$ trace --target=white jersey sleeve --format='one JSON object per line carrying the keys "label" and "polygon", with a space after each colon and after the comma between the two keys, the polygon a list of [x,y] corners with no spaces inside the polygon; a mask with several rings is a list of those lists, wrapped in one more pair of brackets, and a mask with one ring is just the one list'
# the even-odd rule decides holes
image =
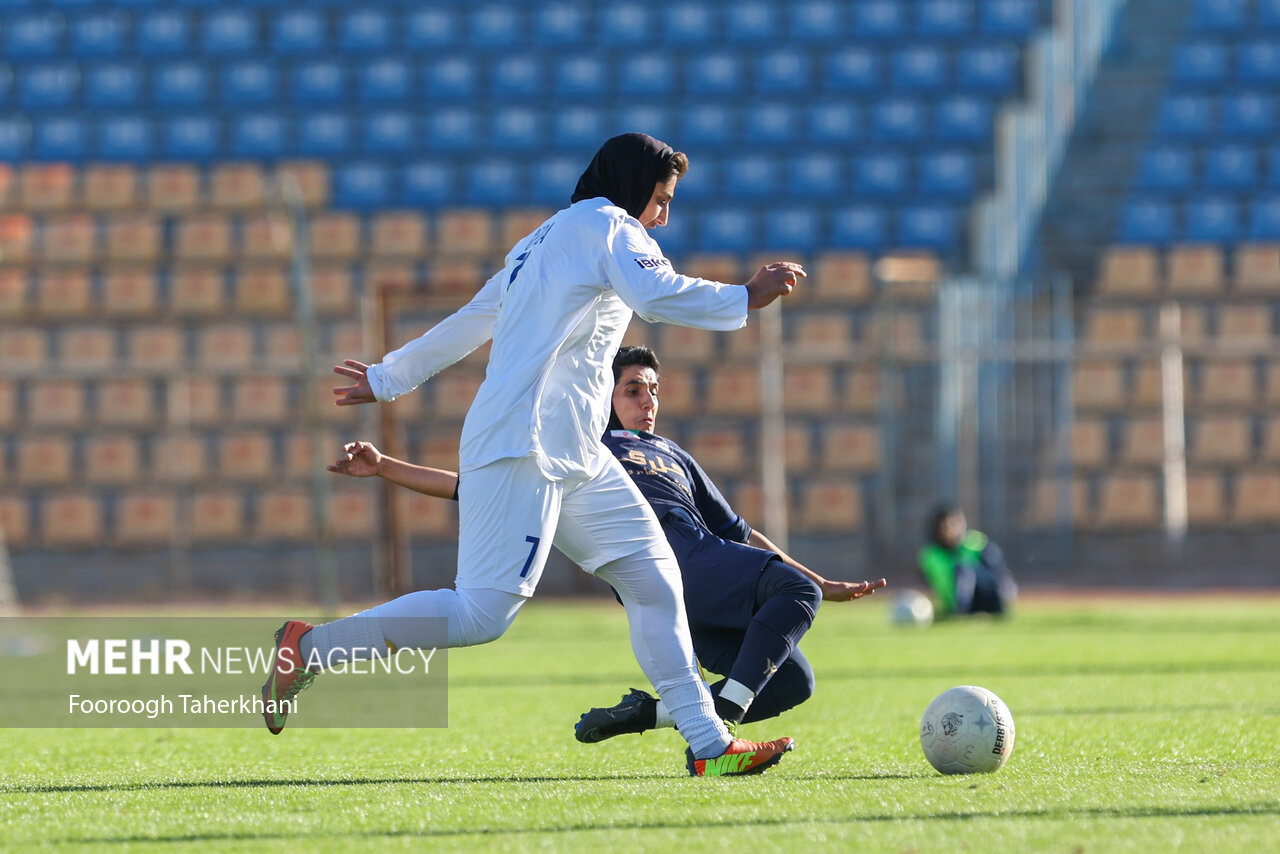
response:
{"label": "white jersey sleeve", "polygon": [[460,360],[490,339],[497,314],[501,295],[501,272],[491,278],[467,304],[424,334],[385,356],[380,364],[370,365],[367,375],[371,389],[378,401],[391,401],[415,388],[445,368]]}

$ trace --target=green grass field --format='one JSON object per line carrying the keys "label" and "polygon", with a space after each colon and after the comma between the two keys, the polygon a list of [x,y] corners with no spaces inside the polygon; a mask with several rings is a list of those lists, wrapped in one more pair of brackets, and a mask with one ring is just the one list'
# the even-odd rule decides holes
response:
{"label": "green grass field", "polygon": [[[696,781],[684,775],[683,742],[670,730],[588,746],[573,741],[572,725],[585,707],[614,703],[627,687],[644,684],[628,648],[623,611],[615,606],[533,600],[504,639],[487,646],[450,654],[450,725],[447,729],[291,730],[273,738],[263,729],[65,729],[0,731],[0,850],[141,851],[586,850],[1220,852],[1280,851],[1280,597],[1141,600],[1119,595],[1095,601],[1030,600],[1012,621],[955,623],[908,631],[888,624],[888,597],[826,607],[802,647],[818,671],[818,692],[810,702],[776,720],[743,728],[748,739],[794,735],[798,749],[764,777]],[[936,693],[965,682],[989,687],[1007,702],[1016,720],[1016,746],[1006,767],[994,775],[943,778],[925,762],[917,740],[918,717]],[[323,676],[311,692],[326,692]]]}

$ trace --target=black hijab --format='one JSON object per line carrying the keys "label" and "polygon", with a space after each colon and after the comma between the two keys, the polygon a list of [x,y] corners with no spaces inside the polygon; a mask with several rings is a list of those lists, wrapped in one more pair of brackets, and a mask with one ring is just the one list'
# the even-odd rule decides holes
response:
{"label": "black hijab", "polygon": [[639,133],[628,133],[611,138],[603,144],[578,182],[571,200],[575,203],[585,199],[604,197],[634,217],[639,218],[653,196],[655,185],[670,174],[670,161],[674,151],[670,146],[648,135]]}

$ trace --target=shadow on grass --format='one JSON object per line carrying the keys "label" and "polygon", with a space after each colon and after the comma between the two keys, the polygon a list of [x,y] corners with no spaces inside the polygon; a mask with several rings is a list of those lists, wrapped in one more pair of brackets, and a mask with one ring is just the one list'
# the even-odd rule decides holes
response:
{"label": "shadow on grass", "polygon": [[[376,839],[383,838],[448,838],[482,836],[488,839],[503,836],[514,837],[526,835],[602,832],[632,834],[643,831],[665,830],[688,831],[797,826],[835,826],[882,823],[925,822],[969,822],[981,820],[1045,820],[1052,821],[1204,818],[1219,817],[1280,816],[1280,804],[1272,802],[1224,807],[1173,807],[1091,808],[1054,810],[942,812],[907,815],[898,812],[877,815],[796,819],[784,817],[761,819],[741,818],[683,822],[644,822],[601,826],[581,823],[549,827],[520,827],[444,828],[425,830],[394,830],[333,834],[322,834],[326,838]],[[94,845],[144,843],[186,843],[264,840],[295,841],[309,837],[296,833],[278,834],[229,832],[164,836],[127,836],[46,840],[44,844],[69,844]],[[446,782],[466,782],[456,778]]]}

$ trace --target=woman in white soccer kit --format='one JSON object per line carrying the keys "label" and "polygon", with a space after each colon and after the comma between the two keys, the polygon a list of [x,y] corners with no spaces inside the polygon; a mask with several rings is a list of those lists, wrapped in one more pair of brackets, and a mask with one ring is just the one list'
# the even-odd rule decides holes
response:
{"label": "woman in white soccer kit", "polygon": [[[511,250],[504,265],[461,310],[371,367],[350,360],[339,371],[356,381],[340,392],[340,404],[395,400],[492,338],[487,374],[465,419],[460,446],[459,545],[456,589],[419,591],[299,635],[298,648],[305,661],[317,652],[327,661],[341,648],[412,647],[427,641],[413,636],[413,620],[383,618],[447,617],[449,647],[493,641],[503,633],[539,582],[552,541],[584,570],[606,579],[624,599],[636,658],[690,744],[690,773],[743,773],[772,765],[791,746],[789,738],[761,745],[733,740],[718,717],[695,664],[682,601],[679,568],[651,508],[602,441],[613,387],[612,361],[634,312],[644,318],[717,331],[744,327],[748,308],[759,308],[790,291],[803,270],[791,263],[767,264],[744,287],[677,275],[646,229],[665,224],[675,185],[687,166],[684,155],[643,134],[628,134],[606,141],[577,186],[571,206],[555,214]],[[720,763],[713,759],[736,752],[768,755]]]}

